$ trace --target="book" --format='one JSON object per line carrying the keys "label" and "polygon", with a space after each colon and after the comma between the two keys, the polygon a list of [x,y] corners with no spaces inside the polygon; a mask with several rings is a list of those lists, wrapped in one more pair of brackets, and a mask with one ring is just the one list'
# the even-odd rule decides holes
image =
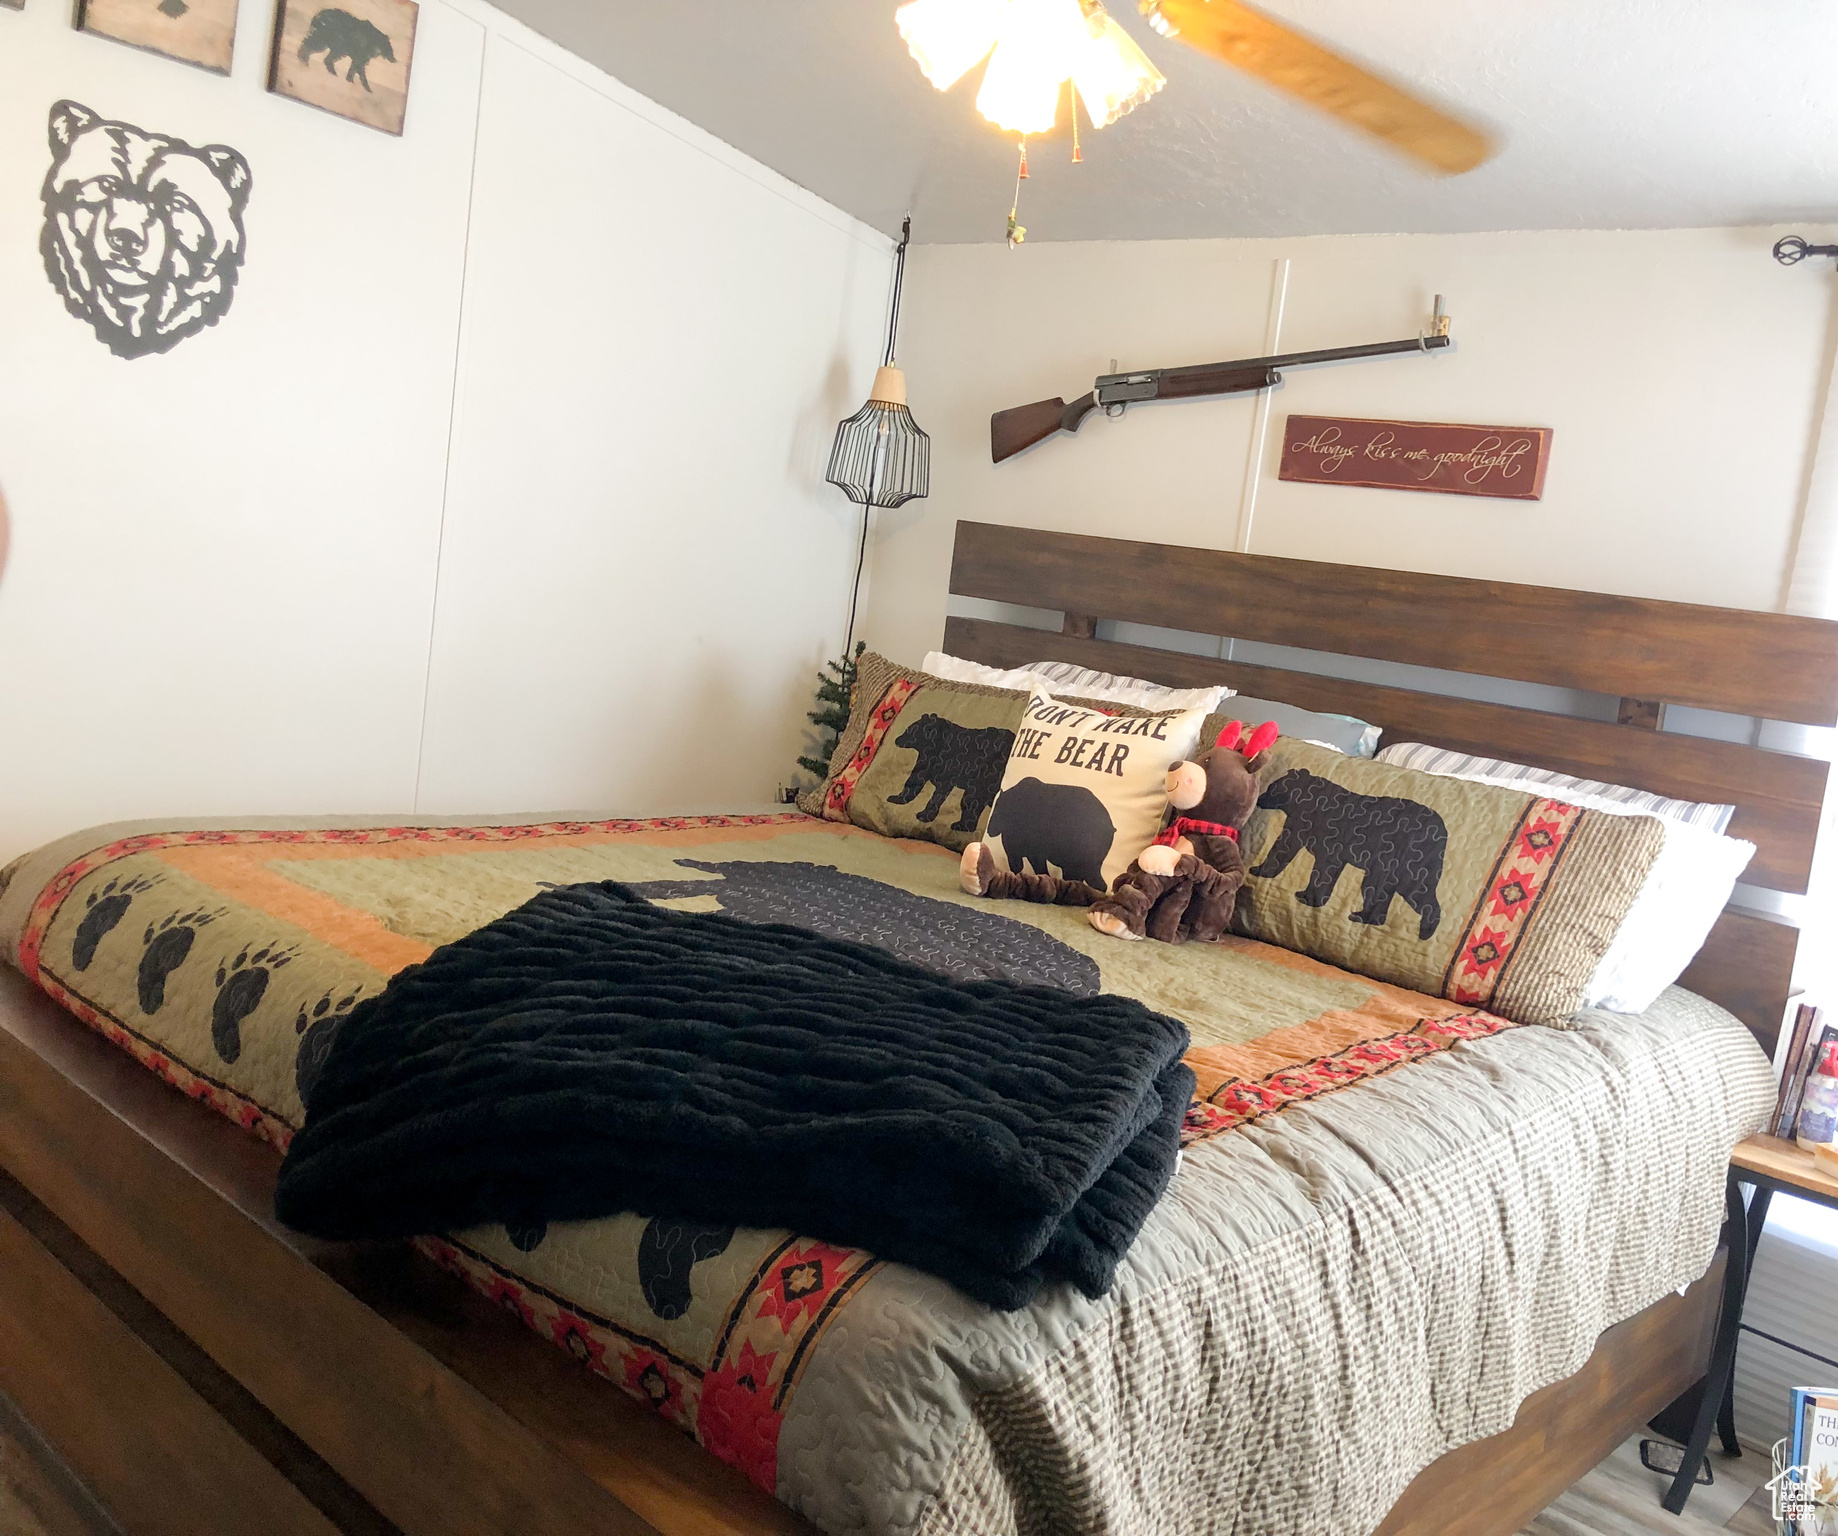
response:
{"label": "book", "polygon": [[1838,1025],[1825,1027],[1807,1053],[1807,1067],[1800,1084],[1792,1134],[1805,1146],[1838,1140]]}
{"label": "book", "polygon": [[1838,1387],[1792,1389],[1792,1427],[1789,1452],[1789,1467],[1802,1468],[1801,1483],[1809,1491],[1814,1510],[1810,1519],[1802,1517],[1797,1525],[1803,1536],[1822,1530],[1838,1502]]}
{"label": "book", "polygon": [[[1819,1017],[1819,1010],[1809,1005],[1801,1005],[1797,1010],[1785,1052],[1781,1058],[1781,1071],[1774,1116],[1770,1123],[1773,1134],[1782,1139],[1791,1139],[1794,1116],[1789,1113],[1789,1104],[1796,1068],[1804,1053],[1808,1036]],[[1797,1096],[1793,1106],[1797,1114]]]}
{"label": "book", "polygon": [[1784,1114],[1779,1135],[1786,1139],[1792,1140],[1808,1073],[1825,1030],[1821,1028],[1823,1016],[1822,1010],[1813,1010],[1806,1034],[1801,1040],[1800,1048],[1786,1064],[1791,1076],[1784,1084]]}

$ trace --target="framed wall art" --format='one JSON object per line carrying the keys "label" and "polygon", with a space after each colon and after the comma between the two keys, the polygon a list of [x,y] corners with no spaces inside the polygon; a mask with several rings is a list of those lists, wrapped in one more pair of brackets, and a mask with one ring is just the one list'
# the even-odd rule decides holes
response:
{"label": "framed wall art", "polygon": [[227,76],[231,68],[239,0],[79,0],[75,23],[80,30],[107,37]]}
{"label": "framed wall art", "polygon": [[418,9],[412,0],[280,0],[270,78],[270,90],[398,136],[403,132]]}

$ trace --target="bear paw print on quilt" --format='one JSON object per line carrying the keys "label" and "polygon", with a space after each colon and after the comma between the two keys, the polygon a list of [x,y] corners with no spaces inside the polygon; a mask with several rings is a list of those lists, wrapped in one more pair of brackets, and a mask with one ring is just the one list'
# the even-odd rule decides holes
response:
{"label": "bear paw print on quilt", "polygon": [[1206,709],[1156,715],[1110,715],[1035,691],[1023,711],[986,829],[986,841],[999,869],[1060,876],[1104,889],[1154,838],[1166,818],[1168,768],[1195,753]]}
{"label": "bear paw print on quilt", "polygon": [[1582,1005],[1589,980],[1636,899],[1663,841],[1663,828],[1651,817],[1615,816],[1524,793],[1349,757],[1282,737],[1259,768],[1260,798],[1240,837],[1249,875],[1235,911],[1237,931],[1359,973],[1529,1023],[1558,1024]]}

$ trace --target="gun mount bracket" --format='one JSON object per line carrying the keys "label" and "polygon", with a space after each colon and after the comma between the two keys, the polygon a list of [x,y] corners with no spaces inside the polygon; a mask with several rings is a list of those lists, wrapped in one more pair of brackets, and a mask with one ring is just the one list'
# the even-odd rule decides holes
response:
{"label": "gun mount bracket", "polygon": [[1449,338],[1452,318],[1444,311],[1444,301],[1441,293],[1434,296],[1434,304],[1431,327],[1427,332],[1419,332],[1418,340],[1419,350],[1425,352],[1430,351],[1433,338]]}

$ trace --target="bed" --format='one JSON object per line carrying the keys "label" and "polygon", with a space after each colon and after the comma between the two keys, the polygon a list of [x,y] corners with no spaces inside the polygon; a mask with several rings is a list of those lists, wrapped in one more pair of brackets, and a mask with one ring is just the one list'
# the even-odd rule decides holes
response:
{"label": "bed", "polygon": [[[1264,1530],[1509,1531],[1701,1374],[1716,1297],[1724,1165],[1773,1100],[1765,1055],[1787,997],[1793,929],[1731,911],[1684,982],[1644,1017],[1583,1015],[1564,1031],[1516,1026],[1239,939],[1208,947],[1119,946],[1061,908],[971,909],[946,851],[782,812],[670,819],[496,819],[467,826],[315,824],[111,828],[77,835],[12,866],[0,900],[0,935],[25,978],[6,993],[0,1238],[28,1245],[44,1288],[89,1298],[154,1354],[203,1428],[167,1470],[166,1517],[208,1465],[233,1464],[250,1501],[291,1509],[304,1529],[729,1531]],[[396,970],[551,886],[609,877],[669,905],[848,928],[885,947],[933,945],[985,965],[1085,970],[1189,1024],[1206,1110],[1191,1116],[1182,1170],[1102,1303],[1058,1293],[1014,1314],[990,1313],[927,1275],[785,1232],[712,1233],[624,1216],[534,1232],[484,1228],[381,1250],[307,1243],[272,1222],[271,1183],[327,1026]],[[1829,724],[1838,692],[1831,625],[1795,619],[960,524],[952,591],[1065,614],[1061,634],[954,617],[945,649],[995,664],[1059,658],[1184,685],[1211,681],[1373,720],[1389,733],[1735,805],[1760,883],[1802,890],[1825,780],[1823,764],[1654,730],[1666,702]],[[1125,646],[1096,638],[1098,619],[1133,621],[1590,689],[1621,700],[1613,725]],[[0,1385],[32,1414],[49,1389],[25,1371]]]}

